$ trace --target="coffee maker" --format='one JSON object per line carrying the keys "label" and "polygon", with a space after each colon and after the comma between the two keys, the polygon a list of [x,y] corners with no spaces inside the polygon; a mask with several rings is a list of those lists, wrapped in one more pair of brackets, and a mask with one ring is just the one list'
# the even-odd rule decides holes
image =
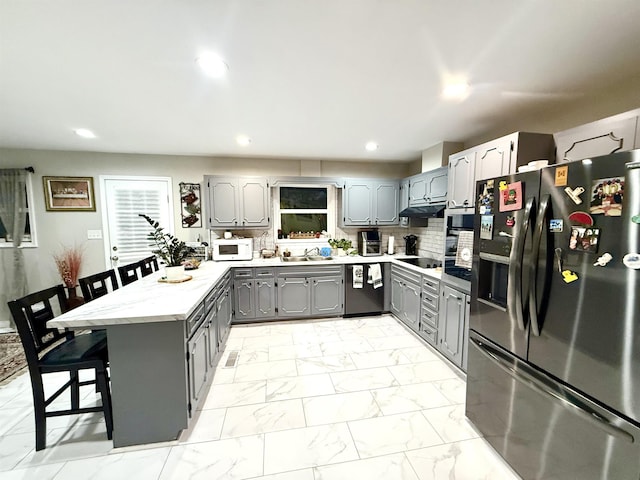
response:
{"label": "coffee maker", "polygon": [[405,254],[408,255],[417,255],[417,238],[419,238],[415,235],[411,234],[404,237],[403,237],[405,241]]}

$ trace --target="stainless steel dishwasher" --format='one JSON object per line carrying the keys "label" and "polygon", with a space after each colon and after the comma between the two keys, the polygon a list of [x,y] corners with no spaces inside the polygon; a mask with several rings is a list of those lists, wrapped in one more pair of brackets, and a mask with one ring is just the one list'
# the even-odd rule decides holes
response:
{"label": "stainless steel dishwasher", "polygon": [[388,263],[380,263],[383,285],[377,289],[367,282],[370,265],[366,263],[361,264],[363,271],[362,288],[354,288],[354,265],[346,265],[345,292],[345,317],[363,315],[380,314],[388,309],[385,305],[385,291],[389,285]]}

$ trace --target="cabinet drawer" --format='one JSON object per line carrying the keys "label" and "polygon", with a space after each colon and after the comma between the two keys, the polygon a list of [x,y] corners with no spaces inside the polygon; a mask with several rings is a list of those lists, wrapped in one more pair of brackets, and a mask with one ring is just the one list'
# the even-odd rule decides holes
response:
{"label": "cabinet drawer", "polygon": [[439,294],[439,290],[440,282],[425,275],[424,274],[422,285],[424,291],[432,294],[437,297]]}
{"label": "cabinet drawer", "polygon": [[271,267],[258,267],[260,268],[255,268],[254,274],[254,278],[270,278],[274,277],[274,269]]}
{"label": "cabinet drawer", "polygon": [[216,299],[220,289],[218,283],[207,295],[205,298],[204,303],[204,307],[206,312],[210,311],[212,307],[215,307]]}
{"label": "cabinet drawer", "polygon": [[421,284],[421,277],[422,275],[418,272],[398,266],[399,265],[391,264],[391,275],[401,278],[406,281],[419,285]]}
{"label": "cabinet drawer", "polygon": [[253,268],[234,268],[233,273],[234,278],[253,278]]}
{"label": "cabinet drawer", "polygon": [[197,307],[193,313],[189,316],[186,322],[186,332],[188,338],[194,332],[198,326],[204,319],[205,305],[202,301]]}
{"label": "cabinet drawer", "polygon": [[422,323],[426,324],[436,329],[438,328],[438,313],[426,308],[425,309],[423,304],[422,315]]}
{"label": "cabinet drawer", "polygon": [[433,346],[435,347],[437,344],[437,329],[431,327],[421,322],[419,332],[419,334]]}
{"label": "cabinet drawer", "polygon": [[438,311],[438,304],[439,296],[436,292],[435,294],[428,291],[422,290],[422,302],[426,307]]}

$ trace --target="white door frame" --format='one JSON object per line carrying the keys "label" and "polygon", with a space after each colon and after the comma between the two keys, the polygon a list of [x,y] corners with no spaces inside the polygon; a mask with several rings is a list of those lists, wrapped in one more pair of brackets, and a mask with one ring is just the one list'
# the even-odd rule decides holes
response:
{"label": "white door frame", "polygon": [[171,177],[136,175],[99,175],[100,190],[102,223],[103,231],[103,238],[104,258],[106,269],[112,269],[111,259],[112,253],[110,249],[110,237],[108,217],[108,204],[106,194],[106,181],[111,180],[151,181],[167,181],[168,190],[169,225],[164,226],[166,231],[174,234],[174,219],[173,196],[173,185]]}

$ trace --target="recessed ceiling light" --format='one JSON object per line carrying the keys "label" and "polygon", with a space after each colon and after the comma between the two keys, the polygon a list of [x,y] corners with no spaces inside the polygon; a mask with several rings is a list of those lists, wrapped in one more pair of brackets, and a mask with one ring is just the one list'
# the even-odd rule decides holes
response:
{"label": "recessed ceiling light", "polygon": [[250,145],[252,141],[251,138],[245,135],[239,135],[236,137],[236,141],[238,145],[245,147]]}
{"label": "recessed ceiling light", "polygon": [[377,150],[379,147],[379,146],[376,142],[370,141],[365,145],[365,149],[368,151],[372,152]]}
{"label": "recessed ceiling light", "polygon": [[582,162],[584,165],[590,165],[592,164],[592,160],[589,158],[585,159],[583,159]]}
{"label": "recessed ceiling light", "polygon": [[222,58],[217,55],[213,53],[207,52],[198,57],[196,61],[203,71],[209,76],[216,78],[222,77],[228,70],[228,65],[224,62]]}
{"label": "recessed ceiling light", "polygon": [[95,138],[96,138],[96,136],[91,130],[83,128],[77,128],[79,129],[74,129],[75,134],[81,137],[90,139]]}
{"label": "recessed ceiling light", "polygon": [[463,81],[459,81],[446,84],[442,92],[442,98],[449,100],[463,100],[467,98],[470,92],[470,87],[468,83]]}

